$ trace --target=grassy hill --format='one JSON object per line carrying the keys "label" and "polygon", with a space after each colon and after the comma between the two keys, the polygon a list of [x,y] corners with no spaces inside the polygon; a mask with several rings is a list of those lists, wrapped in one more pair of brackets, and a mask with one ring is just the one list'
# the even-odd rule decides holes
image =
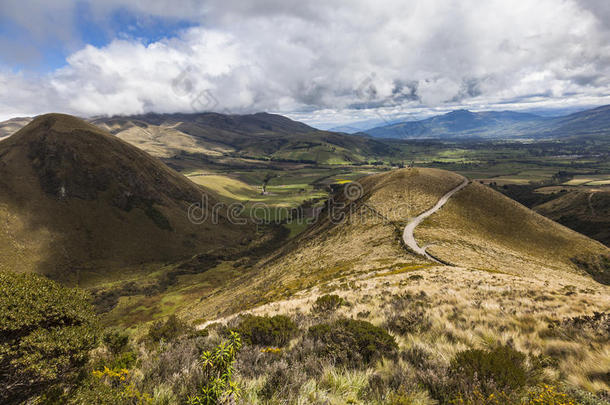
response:
{"label": "grassy hill", "polygon": [[533,207],[535,211],[553,220],[592,238],[600,241],[608,246],[610,243],[610,191],[606,189],[597,189],[593,186],[590,190],[582,189],[562,193],[557,197]]}
{"label": "grassy hill", "polygon": [[[411,168],[364,176],[356,182],[334,181],[332,202],[327,203],[316,222],[278,249],[211,256],[200,255],[166,265],[175,270],[173,284],[163,292],[142,291],[120,299],[104,321],[125,326],[138,325],[124,341],[116,329],[109,330],[87,369],[91,384],[79,386],[78,394],[95,399],[98,392],[108,393],[108,385],[95,379],[103,366],[128,368],[123,374],[131,392],[146,393],[157,403],[178,403],[202,390],[201,351],[222,346],[232,330],[241,334],[243,347],[235,352],[234,372],[229,376],[242,392],[241,403],[253,404],[288,403],[379,404],[396,403],[441,404],[458,403],[466,397],[472,403],[546,403],[580,403],[603,404],[608,391],[607,366],[610,362],[610,342],[606,326],[610,309],[609,287],[595,281],[607,271],[608,248],[539,215],[483,185],[472,183],[454,195],[449,202],[416,229],[416,238],[421,244],[432,243],[428,250],[452,265],[436,263],[405,249],[400,233],[410,218],[432,207],[442,195],[464,181],[462,175],[438,169]],[[214,175],[202,183],[215,184],[223,198],[238,199],[255,191],[237,179]],[[61,128],[53,119],[36,123],[60,132]],[[83,124],[73,132],[80,134],[90,126]],[[182,319],[168,316],[177,312]]]}
{"label": "grassy hill", "polygon": [[[296,293],[307,294],[336,286],[350,279],[405,272],[436,265],[410,252],[403,245],[401,238],[402,230],[410,218],[428,209],[445,193],[463,181],[462,176],[442,170],[417,168],[397,170],[360,178],[362,197],[352,201],[340,191],[334,196],[337,209],[333,211],[327,206],[316,223],[282,249],[251,268],[243,276],[217,291],[214,299],[196,305],[195,312],[216,315],[289,297]],[[458,267],[510,274],[544,280],[555,277],[589,283],[592,277],[601,282],[608,282],[608,269],[605,261],[610,255],[610,250],[601,244],[541,216],[486,186],[473,183],[458,193],[440,210],[416,228],[415,235],[421,245],[432,244],[427,250],[437,257]],[[331,217],[346,216],[344,221],[332,221]],[[234,299],[235,291],[239,292],[239,300]]]}
{"label": "grassy hill", "polygon": [[145,152],[78,118],[59,114],[49,114],[38,117],[14,135],[0,143],[0,220],[3,224],[0,233],[0,269],[7,270],[41,272],[66,282],[85,284],[104,278],[120,269],[133,268],[149,263],[163,263],[222,248],[230,248],[247,242],[252,234],[249,226],[233,226],[221,212],[218,226],[208,222],[196,226],[187,218],[187,209],[192,203],[201,201],[203,191],[209,196],[209,210],[215,201],[214,194],[188,180]]}
{"label": "grassy hill", "polygon": [[[455,265],[496,270],[514,274],[533,276],[540,272],[540,278],[552,277],[551,272],[557,273],[567,280],[573,272],[585,274],[586,269],[576,263],[581,259],[596,263],[600,257],[609,257],[610,250],[605,246],[542,216],[488,187],[477,183],[472,183],[452,198],[443,209],[428,219],[416,229],[415,236],[425,243],[431,243],[430,252]],[[589,269],[592,276],[601,282],[609,283],[609,269],[604,266],[594,269]]]}
{"label": "grassy hill", "polygon": [[386,156],[393,153],[392,147],[365,137],[321,131],[279,115],[260,113],[248,115],[226,115],[214,113],[202,113],[200,114],[151,114],[136,116],[101,118],[93,119],[92,123],[108,130],[119,137],[138,146],[156,156],[175,159],[172,163],[179,165],[181,156],[203,154],[207,157],[222,156],[226,158],[250,158],[264,160],[291,161],[325,164],[337,164],[370,160],[380,156]]}
{"label": "grassy hill", "polygon": [[[334,218],[345,216],[343,221],[330,220],[330,205],[321,214],[319,220],[281,250],[264,257],[255,264],[242,269],[242,273],[206,292],[205,299],[182,306],[180,314],[208,332],[212,342],[225,328],[239,325],[244,314],[270,317],[283,314],[293,320],[299,329],[287,345],[267,356],[263,349],[249,347],[238,363],[238,375],[251,403],[264,403],[266,389],[278,398],[305,401],[318,397],[337,403],[378,403],[366,396],[372,386],[386,393],[397,390],[414,403],[449,403],[445,395],[453,395],[445,373],[459,353],[470,348],[485,351],[506,345],[526,354],[531,362],[543,361],[543,381],[579,399],[598,403],[590,392],[602,394],[609,388],[603,367],[610,361],[607,338],[597,338],[595,326],[583,326],[578,333],[568,325],[593,322],[592,312],[610,312],[609,288],[598,282],[607,277],[609,249],[597,242],[553,222],[485,186],[473,182],[453,196],[446,205],[416,228],[416,237],[421,245],[431,244],[427,250],[453,266],[431,262],[404,249],[400,234],[409,218],[430,208],[440,197],[464,180],[460,175],[442,170],[417,168],[372,175],[360,179],[361,191],[351,182],[336,190]],[[348,318],[366,322],[389,331],[396,340],[400,356],[360,368],[346,368],[316,352],[317,347],[306,331],[313,325]],[[328,301],[328,294],[339,296],[334,300],[345,304],[322,311],[318,300]],[[291,366],[277,377],[282,362]],[[403,383],[382,385],[394,379]],[[233,267],[231,261],[220,266]],[[260,381],[274,381],[272,386]],[[506,399],[497,403],[514,403]]]}

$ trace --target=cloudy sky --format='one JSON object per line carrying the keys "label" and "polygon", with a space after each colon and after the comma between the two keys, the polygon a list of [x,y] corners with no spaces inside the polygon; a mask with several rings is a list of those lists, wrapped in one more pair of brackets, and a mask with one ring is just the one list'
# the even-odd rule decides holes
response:
{"label": "cloudy sky", "polygon": [[323,127],[363,121],[378,122],[402,118],[417,118],[462,107],[474,110],[526,110],[550,114],[610,103],[610,1],[606,0],[256,0],[131,0],[80,1],[58,0],[0,0],[0,119],[56,111],[85,116],[164,112],[213,111],[239,113],[262,111],[277,112]]}

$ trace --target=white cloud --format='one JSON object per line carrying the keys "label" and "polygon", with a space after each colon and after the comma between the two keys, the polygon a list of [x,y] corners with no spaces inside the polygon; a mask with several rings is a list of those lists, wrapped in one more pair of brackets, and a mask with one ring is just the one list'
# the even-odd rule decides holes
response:
{"label": "white cloud", "polygon": [[[116,40],[102,48],[87,46],[70,55],[67,66],[47,75],[34,77],[8,71],[0,74],[0,116],[57,111],[86,115],[209,110],[240,112],[268,110],[287,113],[310,122],[347,122],[352,119],[369,119],[379,114],[392,117],[411,112],[422,113],[464,106],[470,108],[517,108],[606,103],[610,94],[610,38],[606,8],[591,0],[513,0],[465,1],[419,0],[410,2],[349,0],[307,2],[270,0],[246,3],[234,0],[213,0],[203,4],[189,0],[180,7],[169,1],[129,2],[113,0],[92,6],[100,18],[118,6],[125,6],[136,12],[198,21],[202,25],[181,32],[178,37],[144,45],[134,40]],[[70,10],[68,1],[58,8]],[[69,26],[55,35],[70,32]],[[50,7],[40,2],[40,10]]]}

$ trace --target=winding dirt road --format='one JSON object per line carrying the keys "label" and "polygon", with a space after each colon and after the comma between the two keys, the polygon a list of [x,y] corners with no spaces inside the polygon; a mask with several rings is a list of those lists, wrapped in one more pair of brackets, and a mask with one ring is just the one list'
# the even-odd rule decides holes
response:
{"label": "winding dirt road", "polygon": [[435,262],[440,263],[438,260],[429,255],[426,251],[427,246],[421,247],[418,245],[414,237],[414,230],[423,220],[438,210],[448,201],[451,196],[463,188],[469,183],[468,179],[464,179],[464,181],[458,186],[447,193],[442,197],[439,200],[432,208],[412,219],[405,227],[403,234],[403,241],[409,248],[418,254],[422,255]]}

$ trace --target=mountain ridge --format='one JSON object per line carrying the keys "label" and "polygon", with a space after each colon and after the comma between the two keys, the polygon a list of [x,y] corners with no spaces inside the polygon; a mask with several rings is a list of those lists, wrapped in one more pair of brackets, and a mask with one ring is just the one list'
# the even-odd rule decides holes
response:
{"label": "mountain ridge", "polygon": [[545,117],[533,114],[507,110],[503,111],[488,111],[474,112],[467,110],[455,110],[448,113],[421,120],[399,122],[372,128],[362,131],[376,138],[422,139],[451,138],[478,138],[501,139],[526,138],[564,138],[574,136],[602,136],[610,133],[610,104],[558,117]]}

